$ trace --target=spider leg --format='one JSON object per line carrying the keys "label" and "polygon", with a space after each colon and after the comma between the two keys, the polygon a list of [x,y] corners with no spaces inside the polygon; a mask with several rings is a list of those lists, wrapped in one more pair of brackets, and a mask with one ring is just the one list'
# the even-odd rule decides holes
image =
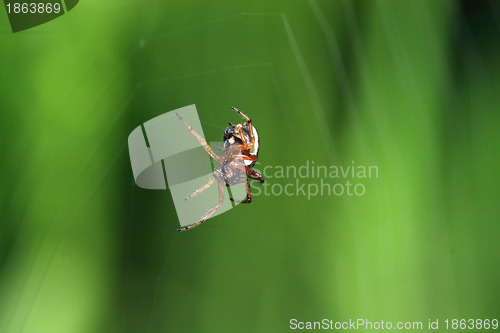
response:
{"label": "spider leg", "polygon": [[248,121],[247,122],[251,123],[251,119],[240,111],[240,110],[234,107],[231,107],[232,110],[236,112],[244,118],[246,118],[244,119]]}
{"label": "spider leg", "polygon": [[[235,107],[232,107],[231,109],[236,112],[246,120],[248,124],[250,138],[251,140],[252,141],[248,144],[244,141],[247,148],[248,149],[254,146],[255,142],[255,140],[253,132],[253,127],[251,119]],[[242,137],[243,139],[243,134]]]}
{"label": "spider leg", "polygon": [[251,192],[250,183],[247,177],[246,182],[246,199],[242,200],[236,200],[232,198],[230,198],[230,200],[236,203],[251,203]]}
{"label": "spider leg", "polygon": [[210,187],[215,181],[215,179],[212,175],[207,184],[204,185],[195,191],[184,199],[185,201],[189,199],[198,194],[204,190]]}
{"label": "spider leg", "polygon": [[184,124],[187,128],[198,140],[210,156],[219,162],[223,162],[223,157],[221,157],[215,154],[207,143],[204,138],[203,138],[197,133],[194,130],[177,112],[175,112],[178,117]]}
{"label": "spider leg", "polygon": [[212,208],[197,222],[179,229],[176,230],[179,232],[189,230],[198,226],[204,222],[214,214],[222,205],[224,198],[224,183],[220,182],[218,182],[218,188],[219,200],[217,204]]}
{"label": "spider leg", "polygon": [[260,182],[261,183],[265,182],[264,181],[264,179],[261,174],[256,171],[252,169],[248,169],[247,171],[247,175],[251,178]]}

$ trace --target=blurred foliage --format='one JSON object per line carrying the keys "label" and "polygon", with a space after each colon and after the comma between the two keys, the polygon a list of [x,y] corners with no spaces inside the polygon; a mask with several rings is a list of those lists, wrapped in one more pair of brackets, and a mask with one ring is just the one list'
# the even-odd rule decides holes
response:
{"label": "blurred foliage", "polygon": [[[297,0],[261,1],[106,1],[86,0],[65,16],[36,28],[12,35],[5,15],[1,20],[0,141],[0,332],[287,332],[291,317],[304,321],[358,318],[387,321],[494,317],[499,313],[500,271],[499,160],[500,98],[499,7],[497,1]],[[250,206],[241,205],[191,231],[175,234],[178,223],[169,191],[145,191],[134,186],[127,149],[127,136],[133,128],[157,115],[192,103],[197,105],[207,139],[220,141],[226,122],[239,120],[228,108],[234,105],[251,115],[261,137],[260,169],[267,165],[303,165],[308,160],[320,165],[377,165],[380,178],[366,180],[366,195],[358,197],[257,196]],[[290,182],[270,177],[268,184]]]}

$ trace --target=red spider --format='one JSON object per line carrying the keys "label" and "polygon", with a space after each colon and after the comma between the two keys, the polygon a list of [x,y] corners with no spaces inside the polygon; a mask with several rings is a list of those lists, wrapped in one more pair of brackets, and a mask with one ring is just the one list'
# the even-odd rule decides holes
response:
{"label": "red spider", "polygon": [[192,129],[177,112],[178,117],[192,134],[197,138],[209,155],[219,163],[218,167],[213,172],[207,184],[204,185],[185,198],[186,201],[209,187],[217,180],[218,190],[218,203],[213,207],[195,223],[176,230],[179,232],[189,230],[203,223],[215,213],[222,205],[224,198],[224,186],[228,186],[246,182],[246,199],[241,201],[230,198],[230,200],[240,203],[251,203],[251,195],[249,178],[256,180],[263,184],[264,180],[262,175],[252,169],[256,162],[258,157],[259,147],[259,137],[256,129],[252,124],[252,120],[236,108],[232,107],[232,109],[243,117],[247,122],[236,124],[229,123],[230,127],[226,128],[224,135],[224,156],[217,156],[203,138]]}

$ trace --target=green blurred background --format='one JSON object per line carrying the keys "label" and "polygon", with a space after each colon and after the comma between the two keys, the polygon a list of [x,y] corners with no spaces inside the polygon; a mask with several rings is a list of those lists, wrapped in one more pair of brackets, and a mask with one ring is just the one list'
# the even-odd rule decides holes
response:
{"label": "green blurred background", "polygon": [[[0,15],[0,332],[288,332],[290,318],[304,321],[366,318],[372,321],[422,321],[451,318],[498,318],[500,314],[500,211],[498,207],[500,179],[500,109],[500,7],[498,1],[373,0],[185,1],[108,1],[86,0],[65,16],[36,28],[12,35],[5,12]],[[302,165],[308,160],[327,165],[378,165],[380,178],[366,180],[366,195],[358,197],[257,196],[251,205],[241,205],[186,233],[175,233],[178,223],[169,191],[146,191],[134,185],[127,147],[127,135],[140,124],[160,114],[190,104],[197,104],[207,140],[220,140],[226,123],[240,120],[228,108],[235,105],[251,116],[261,135],[260,169],[267,165]]]}

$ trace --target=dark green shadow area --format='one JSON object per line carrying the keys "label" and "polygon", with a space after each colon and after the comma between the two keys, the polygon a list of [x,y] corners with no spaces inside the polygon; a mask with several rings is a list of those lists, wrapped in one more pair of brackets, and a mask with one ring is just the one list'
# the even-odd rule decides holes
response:
{"label": "dark green shadow area", "polygon": [[69,11],[75,7],[79,2],[79,0],[65,0],[66,10]]}

